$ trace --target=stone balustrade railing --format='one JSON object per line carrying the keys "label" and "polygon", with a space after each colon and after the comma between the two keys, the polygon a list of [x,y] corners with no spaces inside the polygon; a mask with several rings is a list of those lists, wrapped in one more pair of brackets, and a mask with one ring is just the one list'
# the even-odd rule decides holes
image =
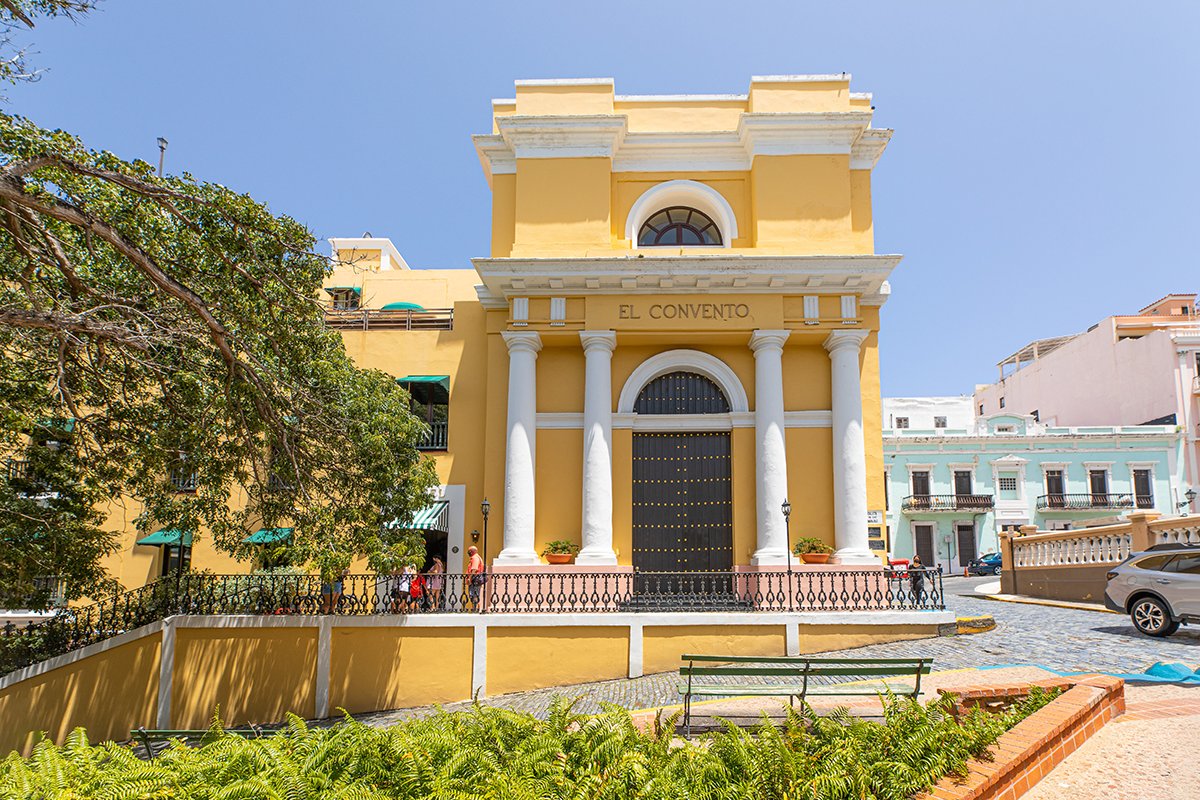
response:
{"label": "stone balustrade railing", "polygon": [[1002,591],[1006,593],[1096,602],[1103,597],[1106,568],[1119,563],[1132,554],[1159,544],[1200,544],[1200,515],[1165,518],[1154,512],[1134,512],[1124,523],[1069,531],[1040,531],[1032,526],[1023,526],[1018,534],[1001,533],[1002,575]]}

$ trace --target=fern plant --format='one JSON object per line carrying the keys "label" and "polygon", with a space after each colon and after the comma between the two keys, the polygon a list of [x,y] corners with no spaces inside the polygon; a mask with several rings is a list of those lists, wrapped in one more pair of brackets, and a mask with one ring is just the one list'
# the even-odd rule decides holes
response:
{"label": "fern plant", "polygon": [[218,718],[199,748],[176,742],[152,760],[142,760],[128,747],[111,743],[91,744],[83,730],[75,730],[60,747],[42,740],[27,759],[13,753],[0,763],[0,799],[43,800],[66,798],[228,800],[314,800],[334,797],[343,800],[474,800],[746,800],[764,798],[799,800],[899,800],[928,788],[946,774],[963,774],[968,758],[981,756],[1001,733],[1049,701],[1055,693],[1038,691],[1000,715],[977,710],[955,719],[950,698],[922,703],[886,695],[881,723],[856,718],[843,709],[821,717],[805,706],[789,712],[781,729],[765,719],[747,730],[726,722],[722,730],[688,743],[675,737],[678,715],[659,715],[647,731],[640,730],[626,709],[608,705],[597,716],[577,713],[571,700],[554,699],[544,720],[525,713],[479,705],[466,712],[439,713],[386,728],[371,728],[349,718],[330,728],[313,728],[293,715],[276,735],[252,740],[224,731]]}

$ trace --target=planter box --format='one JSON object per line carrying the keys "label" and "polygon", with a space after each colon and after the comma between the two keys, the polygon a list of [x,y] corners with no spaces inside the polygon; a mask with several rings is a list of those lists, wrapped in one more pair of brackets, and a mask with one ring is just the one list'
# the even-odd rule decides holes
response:
{"label": "planter box", "polygon": [[1058,687],[1066,690],[1046,706],[1005,733],[991,746],[992,760],[972,760],[967,763],[968,775],[964,778],[948,776],[935,785],[931,791],[917,796],[917,800],[1014,800],[1024,794],[1106,723],[1124,712],[1124,681],[1109,676],[1086,675],[1047,680],[1024,685],[963,687],[941,691],[957,697],[956,707],[961,713],[972,707],[1002,707],[1028,694],[1032,686]]}

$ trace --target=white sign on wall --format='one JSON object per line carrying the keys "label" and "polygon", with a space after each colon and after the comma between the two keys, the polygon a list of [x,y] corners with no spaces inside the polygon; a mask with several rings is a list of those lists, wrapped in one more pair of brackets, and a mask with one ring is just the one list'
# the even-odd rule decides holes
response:
{"label": "white sign on wall", "polygon": [[884,512],[877,510],[869,510],[867,513],[867,525],[882,525],[884,521]]}

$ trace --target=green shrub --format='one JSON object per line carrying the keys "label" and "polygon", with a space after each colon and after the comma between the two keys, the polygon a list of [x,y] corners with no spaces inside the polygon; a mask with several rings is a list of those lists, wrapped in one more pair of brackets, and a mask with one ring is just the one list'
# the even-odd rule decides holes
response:
{"label": "green shrub", "polygon": [[43,740],[28,759],[12,753],[0,766],[0,798],[202,798],[206,800],[340,798],[539,799],[625,800],[629,798],[719,800],[904,798],[924,789],[944,775],[963,772],[968,757],[979,756],[1005,730],[1054,696],[1041,691],[1001,715],[977,711],[956,722],[947,699],[922,704],[888,696],[882,724],[854,719],[843,710],[822,718],[807,709],[791,712],[782,731],[765,723],[749,731],[731,726],[687,745],[674,737],[676,718],[659,716],[652,732],[639,731],[626,710],[610,707],[602,715],[577,715],[568,701],[555,700],[546,721],[514,711],[478,706],[468,712],[442,713],[379,730],[350,720],[328,729],[313,729],[294,716],[275,737],[247,740],[215,729],[215,740],[195,749],[176,743],[152,761],[139,760],[129,748],[114,744],[90,745],[83,730],[76,730],[61,747]]}

